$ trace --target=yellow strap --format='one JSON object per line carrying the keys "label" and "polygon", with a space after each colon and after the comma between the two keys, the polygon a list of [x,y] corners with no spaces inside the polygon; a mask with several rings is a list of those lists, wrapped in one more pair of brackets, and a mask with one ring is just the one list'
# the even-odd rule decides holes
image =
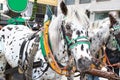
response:
{"label": "yellow strap", "polygon": [[[44,44],[47,58],[49,62],[49,63],[54,71],[61,75],[69,76],[69,71],[67,70],[67,66],[63,67],[65,68],[60,68],[55,60],[53,54],[52,56],[52,52],[49,46],[48,39],[48,28],[50,23],[49,19],[44,25],[45,30],[44,31]],[[72,70],[71,72],[74,73],[76,69],[73,65]]]}
{"label": "yellow strap", "polygon": [[48,27],[50,23],[50,21],[47,21],[44,25],[45,29],[44,34],[44,44],[47,58],[48,58],[49,63],[53,69],[55,71],[59,74],[68,76],[68,71],[65,69],[61,69],[56,62],[53,56],[48,43]]}

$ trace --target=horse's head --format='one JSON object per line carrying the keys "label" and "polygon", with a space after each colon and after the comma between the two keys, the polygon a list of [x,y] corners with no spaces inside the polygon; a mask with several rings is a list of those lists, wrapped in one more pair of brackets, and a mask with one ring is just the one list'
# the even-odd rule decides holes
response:
{"label": "horse's head", "polygon": [[88,69],[92,61],[91,62],[92,58],[89,50],[90,47],[90,44],[88,38],[87,39],[88,34],[87,30],[89,23],[88,19],[85,14],[84,14],[78,10],[78,8],[73,7],[67,8],[67,6],[63,3],[65,2],[61,2],[60,7],[62,11],[63,15],[62,23],[61,25],[63,32],[64,38],[66,42],[71,55],[74,57],[76,65],[77,65],[77,69],[81,71],[81,70]]}

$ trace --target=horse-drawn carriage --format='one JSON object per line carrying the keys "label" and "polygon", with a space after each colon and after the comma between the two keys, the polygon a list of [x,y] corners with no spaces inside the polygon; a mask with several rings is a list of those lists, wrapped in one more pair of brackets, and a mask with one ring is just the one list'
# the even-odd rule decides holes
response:
{"label": "horse-drawn carriage", "polygon": [[[87,29],[85,29],[89,26],[85,23],[88,23],[86,15],[85,15],[78,10],[74,8],[72,8],[68,9],[64,3],[63,1],[60,6],[61,8],[62,14],[57,17],[50,22],[49,20],[50,18],[44,23],[44,31],[39,31],[35,33],[26,26],[20,24],[20,25],[13,24],[5,26],[1,31],[0,33],[1,37],[1,40],[4,46],[2,47],[5,48],[1,51],[1,55],[3,55],[4,59],[4,63],[1,65],[3,74],[4,72],[5,71],[6,74],[13,70],[4,71],[6,70],[5,69],[6,61],[12,68],[13,69],[18,69],[19,73],[23,73],[23,78],[25,78],[29,80],[33,79],[34,80],[42,79],[46,80],[50,79],[54,80],[56,76],[56,80],[61,78],[60,74],[68,76],[72,74],[76,69],[80,71],[85,70],[88,68],[91,63],[91,58],[92,58],[89,51],[89,41],[87,37]],[[82,23],[80,25],[79,20],[84,20],[84,23],[80,22]],[[36,46],[37,48],[34,53],[33,51]],[[30,74],[28,71],[30,71],[31,70]],[[30,63],[31,61],[31,65],[29,65]],[[29,58],[33,57],[32,58],[32,59]]]}
{"label": "horse-drawn carriage", "polygon": [[[47,79],[54,80],[60,80],[62,75],[63,75],[67,76],[68,80],[72,80],[74,75],[75,71],[77,71],[81,73],[81,80],[82,78],[82,73],[84,73],[84,71],[89,70],[90,64],[95,63],[94,60],[95,58],[92,56],[96,54],[96,50],[101,48],[102,43],[107,41],[107,39],[106,39],[109,35],[109,25],[104,23],[99,27],[98,32],[92,39],[91,43],[90,45],[89,36],[89,31],[88,33],[89,25],[89,21],[86,15],[79,10],[78,8],[74,7],[69,7],[71,8],[66,7],[65,3],[62,1],[60,5],[61,10],[61,14],[56,17],[53,18],[52,15],[47,16],[48,18],[44,23],[44,30],[40,30],[36,32],[33,31],[26,26],[21,24],[19,25],[13,24],[5,26],[0,32],[1,45],[2,47],[0,55],[1,62],[0,63],[1,69],[0,67],[1,79],[8,76],[5,76],[5,74],[11,74],[12,71],[13,80],[24,79],[27,80],[49,80]],[[10,69],[6,70],[6,64],[8,63],[12,69]],[[22,10],[23,11],[26,5],[27,1],[27,0],[24,1],[25,5],[23,5]],[[20,75],[22,77],[15,79],[16,75],[16,73]],[[101,45],[96,45],[95,41],[99,43]],[[16,13],[16,7],[12,7],[15,11]],[[19,9],[18,13],[22,11]],[[52,17],[52,20],[48,17]],[[90,48],[93,44],[94,46]],[[95,45],[99,47],[94,47]],[[93,52],[93,55],[90,53]],[[48,9],[50,10],[49,6]],[[12,0],[7,0],[10,1]],[[22,0],[17,0],[20,1]]]}

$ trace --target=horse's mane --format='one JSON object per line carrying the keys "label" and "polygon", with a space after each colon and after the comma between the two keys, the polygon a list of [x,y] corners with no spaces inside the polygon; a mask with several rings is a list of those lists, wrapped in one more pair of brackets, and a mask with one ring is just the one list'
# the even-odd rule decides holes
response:
{"label": "horse's mane", "polygon": [[90,28],[88,29],[96,29],[103,28],[100,26],[104,23],[107,24],[105,23],[110,24],[109,22],[109,18],[106,18],[102,20],[97,20],[90,23]]}
{"label": "horse's mane", "polygon": [[[55,17],[57,16],[53,16],[49,27],[49,35],[50,41],[53,41],[51,43],[52,47],[53,51],[52,49],[53,53],[57,53],[58,52],[58,48],[59,46],[58,45],[60,44],[58,44],[60,40],[60,31],[59,30],[61,26],[62,20],[62,15],[58,15],[60,16]],[[53,45],[53,43],[54,43],[54,44]]]}
{"label": "horse's mane", "polygon": [[89,23],[89,20],[87,16],[84,11],[85,10],[83,10],[76,6],[68,6],[68,15],[67,15],[70,19],[71,17],[71,21],[73,17],[74,17],[79,20],[80,24],[85,27],[88,28],[89,26],[88,27]]}

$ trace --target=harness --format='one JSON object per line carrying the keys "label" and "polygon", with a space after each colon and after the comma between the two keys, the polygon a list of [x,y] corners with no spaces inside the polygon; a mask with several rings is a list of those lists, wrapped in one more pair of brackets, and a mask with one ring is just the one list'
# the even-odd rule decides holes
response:
{"label": "harness", "polygon": [[[48,41],[49,41],[48,36],[48,29],[50,22],[50,21],[46,22],[44,25],[45,29],[43,33],[43,38],[40,38],[42,37],[39,38],[43,40],[42,45],[44,45],[43,49],[42,50],[43,55],[44,55],[46,60],[48,61],[50,66],[53,70],[59,74],[67,76],[71,75],[70,74],[69,72],[71,71],[73,74],[76,70],[75,66],[70,67],[68,66],[60,67],[56,61],[53,55]],[[25,46],[27,46],[25,53],[26,56],[27,56],[27,49],[30,42],[30,40],[34,39],[35,38],[35,34],[34,33],[31,37],[26,40],[23,41],[20,51],[20,55],[19,60],[20,58],[19,63],[19,67],[14,68],[15,70],[19,68],[20,71],[23,71],[18,73],[24,73],[24,72],[28,66],[27,67],[26,61],[28,60],[27,57],[26,57],[24,63],[22,63],[23,53]],[[76,40],[84,38],[87,39],[87,37],[83,36],[82,37],[78,37],[75,39],[70,40],[69,37],[68,39],[66,35],[64,39],[66,40],[66,41],[68,45],[69,49],[71,49],[75,46],[77,46],[79,44],[86,44],[90,45],[90,44],[87,40],[85,41],[78,41]],[[33,67],[37,67],[37,65],[39,65],[38,67],[41,65],[40,62],[36,62],[37,64],[36,66],[35,63],[33,63]],[[5,74],[9,74],[10,73],[8,69],[5,73]],[[47,67],[44,72],[49,68]],[[63,34],[65,33],[63,30]],[[64,28],[63,29],[64,31]],[[47,54],[44,54],[45,53]]]}
{"label": "harness", "polygon": [[[62,27],[63,37],[67,43],[68,48],[71,49],[75,47],[73,46],[76,46],[80,44],[88,44],[89,46],[90,49],[90,42],[88,40],[87,36],[78,36],[77,38],[73,39],[69,39],[68,35],[67,37],[66,35],[63,23],[62,21],[61,29]],[[82,40],[78,41],[78,39],[84,39],[86,40]]]}
{"label": "harness", "polygon": [[[34,39],[36,36],[37,32],[33,34],[29,37],[28,38],[27,40],[24,40],[21,46],[20,51],[19,62],[18,60],[19,67],[22,71],[23,73],[26,69],[27,67],[28,57],[27,59],[28,53],[27,52],[30,41]],[[25,52],[25,59],[23,63],[22,60],[23,60],[23,56],[24,50]],[[25,49],[25,45],[26,47],[27,45],[26,50],[23,49]],[[38,41],[35,42],[38,43]],[[36,64],[35,62],[34,64]]]}
{"label": "harness", "polygon": [[[44,46],[46,54],[46,58],[51,68],[56,72],[61,75],[64,75],[69,76],[69,71],[67,67],[68,66],[62,67],[60,67],[56,61],[54,57],[50,48],[48,36],[48,29],[50,22],[49,20],[48,22],[47,22],[44,24],[45,30],[43,33],[44,37],[43,38],[44,43],[43,41],[44,45]],[[76,70],[74,66],[73,66],[71,71],[74,73],[75,69]]]}
{"label": "harness", "polygon": [[[67,37],[64,27],[64,22],[63,20],[61,27],[63,35],[63,37],[65,41],[67,44],[67,50],[69,55],[68,56],[71,57],[73,56],[69,56],[71,55],[70,49],[72,49],[76,46],[82,44],[87,44],[89,47],[90,50],[90,42],[87,37],[88,36],[79,36],[76,38],[70,39],[68,35]],[[75,72],[76,71],[77,73],[77,70],[73,71]],[[74,76],[77,77],[79,75]],[[70,58],[69,60],[71,60]],[[82,39],[84,40],[81,40]],[[74,59],[73,58],[73,60],[74,60]]]}
{"label": "harness", "polygon": [[[19,61],[18,62],[18,66],[14,68],[10,68],[5,71],[5,74],[10,74],[16,72],[17,72],[24,75],[25,76],[27,76],[22,78],[29,78],[26,80],[33,79],[29,77],[32,77],[32,70],[31,69],[39,67],[41,67],[43,63],[40,61],[34,62],[34,58],[35,54],[38,49],[38,44],[33,43],[32,46],[33,44],[33,49],[30,50],[30,55],[32,56],[28,57],[27,53],[28,55],[27,51],[30,41],[34,39],[37,35],[36,34],[37,32],[32,35],[26,40],[24,40],[21,46],[20,51]],[[48,64],[47,66],[43,71],[43,73],[39,76],[42,76],[48,69]],[[23,59],[23,54],[25,50],[25,59],[24,61],[22,61]],[[37,43],[39,43],[39,39],[36,38],[35,41]],[[26,49],[25,48],[25,46],[27,46]],[[23,74],[24,73],[26,74]]]}

